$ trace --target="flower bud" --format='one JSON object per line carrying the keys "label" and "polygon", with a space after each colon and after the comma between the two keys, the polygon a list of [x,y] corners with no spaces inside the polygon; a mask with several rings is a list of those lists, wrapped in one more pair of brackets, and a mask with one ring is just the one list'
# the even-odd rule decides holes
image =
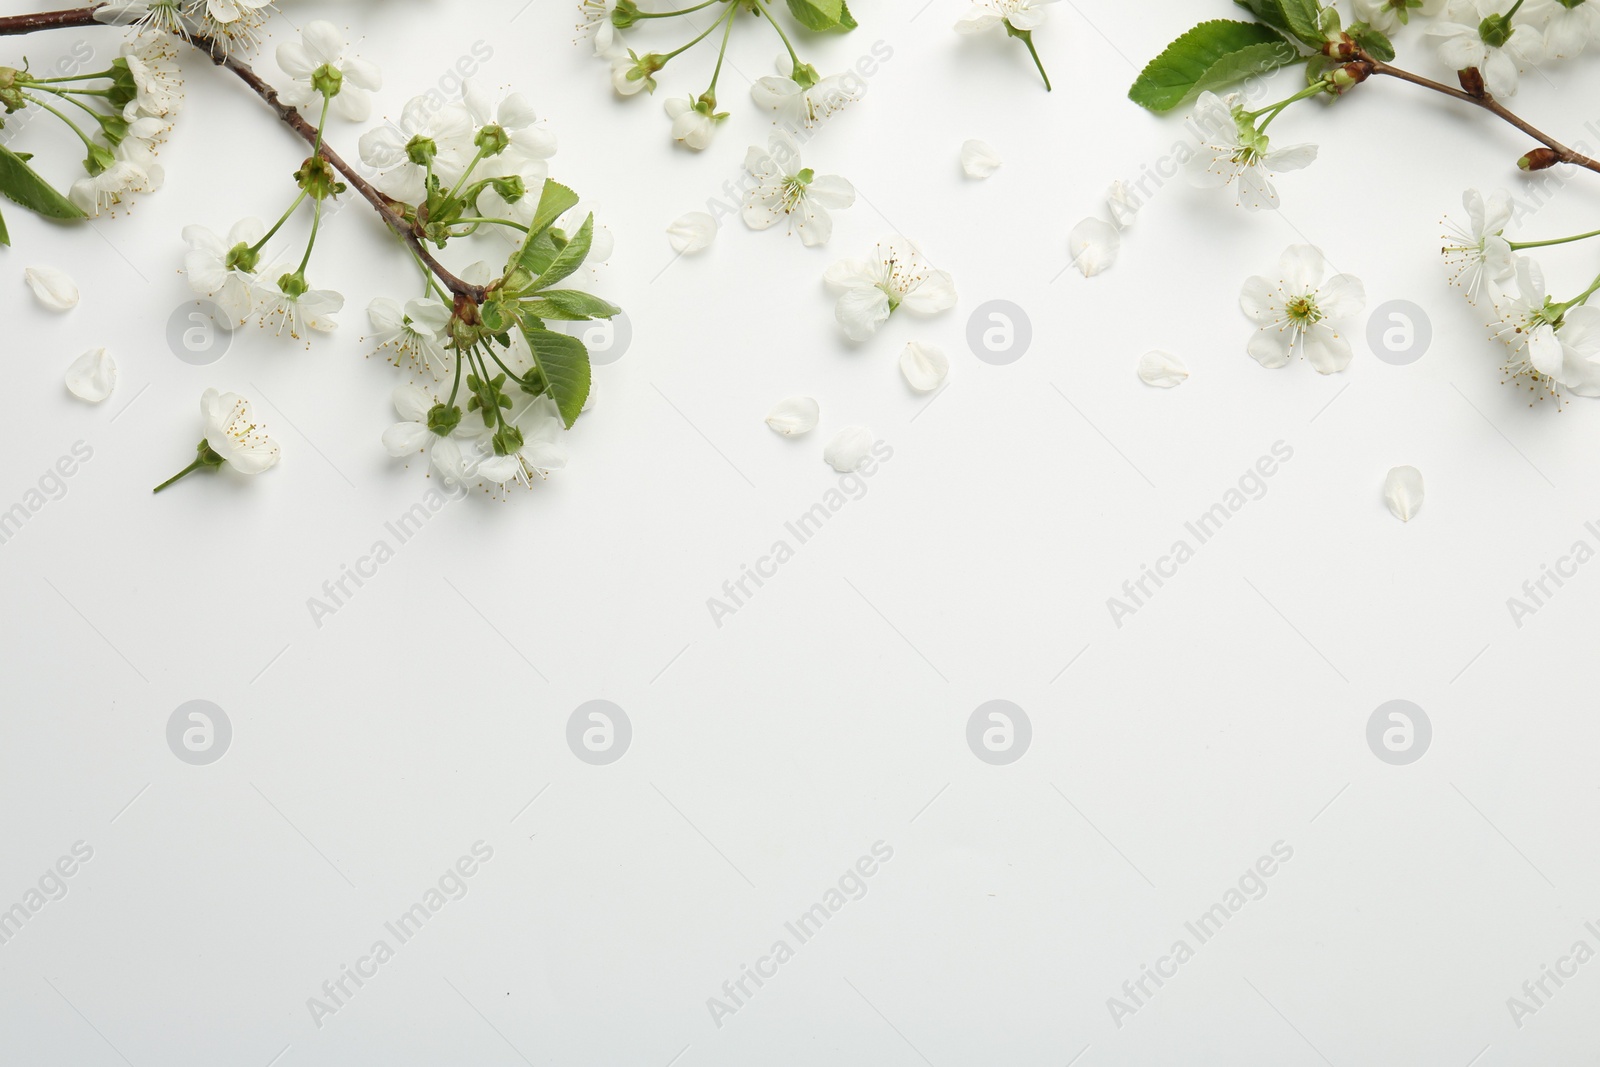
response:
{"label": "flower bud", "polygon": [[410,163],[420,166],[425,166],[437,156],[437,145],[434,140],[425,136],[419,135],[412,138],[407,144],[405,150],[407,159]]}
{"label": "flower bud", "polygon": [[310,81],[312,88],[319,92],[326,98],[331,98],[338,95],[342,89],[343,75],[335,66],[324,64],[312,73]]}
{"label": "flower bud", "polygon": [[1486,90],[1482,73],[1475,67],[1470,67],[1458,72],[1458,79],[1462,89],[1470,96],[1480,98],[1486,96]]}
{"label": "flower bud", "polygon": [[457,407],[439,403],[430,409],[427,416],[427,426],[436,436],[445,437],[450,435],[460,423],[462,416],[461,410]]}
{"label": "flower bud", "polygon": [[1553,150],[1547,147],[1541,147],[1526,154],[1519,159],[1517,165],[1522,171],[1536,171],[1551,168],[1560,162],[1560,156]]}
{"label": "flower bud", "polygon": [[474,145],[480,149],[487,158],[498,155],[505,151],[510,144],[509,134],[503,127],[497,124],[489,124],[480,129],[474,139]]}
{"label": "flower bud", "polygon": [[1368,64],[1358,61],[1344,64],[1327,75],[1326,80],[1332,92],[1341,95],[1370,77],[1371,70]]}

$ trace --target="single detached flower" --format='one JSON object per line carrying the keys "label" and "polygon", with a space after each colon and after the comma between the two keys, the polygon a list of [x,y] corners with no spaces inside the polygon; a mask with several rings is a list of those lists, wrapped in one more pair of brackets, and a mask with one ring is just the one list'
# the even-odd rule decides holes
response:
{"label": "single detached flower", "polygon": [[350,121],[365,121],[371,113],[371,92],[381,88],[382,78],[377,66],[360,59],[346,56],[347,44],[338,29],[326,20],[315,20],[306,24],[301,32],[301,40],[285,42],[278,47],[277,56],[279,65],[291,79],[290,84],[279,91],[280,98],[292,107],[300,107],[326,98],[333,112]]}
{"label": "single detached flower", "polygon": [[956,31],[964,35],[975,35],[1002,26],[1007,34],[1023,41],[1034,60],[1048,91],[1052,86],[1032,40],[1032,32],[1044,24],[1047,14],[1046,6],[1056,0],[976,0],[969,12],[955,24]]}
{"label": "single detached flower", "polygon": [[767,150],[752,146],[747,153],[745,167],[757,184],[746,192],[743,208],[743,220],[752,229],[765,230],[787,219],[789,233],[798,234],[807,248],[825,244],[831,236],[833,222],[828,210],[849,208],[857,198],[854,187],[842,177],[818,174],[803,165],[798,148],[792,138],[781,134],[773,137]]}
{"label": "single detached flower", "polygon": [[154,492],[158,493],[197,470],[213,470],[225,465],[245,474],[259,474],[276,465],[280,458],[279,448],[253,419],[250,402],[235,393],[220,394],[216,389],[207,389],[201,399],[201,410],[204,426],[204,437],[197,446],[195,459],[189,466],[157,487]]}
{"label": "single detached flower", "polygon": [[1492,335],[1508,346],[1509,353],[1503,368],[1508,382],[1526,386],[1541,399],[1547,394],[1559,401],[1563,392],[1586,397],[1600,396],[1600,308],[1556,303],[1548,297],[1542,270],[1534,260],[1520,257],[1516,265],[1517,293],[1504,293],[1495,305],[1495,315],[1489,326]]}
{"label": "single detached flower", "polygon": [[1487,197],[1474,188],[1464,191],[1462,201],[1467,215],[1464,223],[1447,218],[1442,254],[1451,273],[1450,281],[1462,288],[1469,302],[1477,303],[1492,282],[1503,282],[1514,274],[1516,256],[1502,233],[1512,217],[1513,207],[1509,193],[1500,190]]}
{"label": "single detached flower", "polygon": [[1452,0],[1440,18],[1429,26],[1425,33],[1437,41],[1440,58],[1453,70],[1477,69],[1483,78],[1485,87],[1491,96],[1508,97],[1517,93],[1520,70],[1537,62],[1543,56],[1543,35],[1528,21],[1513,21],[1513,15],[1498,13],[1502,0]]}
{"label": "single detached flower", "polygon": [[1235,186],[1238,203],[1248,210],[1276,210],[1280,201],[1270,178],[1273,173],[1303,169],[1316,159],[1317,145],[1303,144],[1274,149],[1265,133],[1256,128],[1254,121],[1237,102],[1235,94],[1223,99],[1206,90],[1199,95],[1190,126],[1201,131],[1203,139],[1195,153],[1185,162],[1186,176],[1191,184],[1205,189]]}
{"label": "single detached flower", "polygon": [[255,307],[255,289],[257,281],[254,271],[260,253],[253,249],[265,233],[264,224],[258,218],[248,217],[233,225],[225,239],[205,227],[197,225],[186,226],[181,235],[191,250],[185,255],[185,273],[191,289],[198,295],[211,299],[236,329],[247,321]]}
{"label": "single detached flower", "polygon": [[1247,344],[1247,353],[1264,367],[1276,369],[1285,366],[1293,355],[1300,354],[1322,375],[1344,370],[1352,358],[1352,349],[1340,325],[1359,314],[1365,303],[1364,285],[1348,273],[1325,278],[1326,264],[1322,251],[1306,244],[1288,247],[1280,260],[1277,279],[1255,276],[1246,281],[1240,296],[1240,308],[1258,327]]}
{"label": "single detached flower", "polygon": [[901,307],[923,314],[933,314],[954,307],[957,297],[951,275],[930,265],[912,242],[895,236],[879,242],[872,258],[842,260],[829,269],[824,276],[825,283],[837,293],[836,318],[851,341],[862,341],[872,336],[880,325]]}

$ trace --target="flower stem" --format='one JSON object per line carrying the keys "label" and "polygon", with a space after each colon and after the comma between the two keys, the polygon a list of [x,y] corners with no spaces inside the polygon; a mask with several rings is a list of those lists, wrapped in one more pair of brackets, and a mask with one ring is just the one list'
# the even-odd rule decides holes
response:
{"label": "flower stem", "polygon": [[677,49],[661,56],[660,61],[664,63],[696,46],[706,38],[726,20],[730,21],[737,8],[730,6],[727,14],[719,17],[712,25],[689,42]]}
{"label": "flower stem", "polygon": [[283,214],[263,236],[260,240],[250,247],[249,251],[253,253],[259,253],[265,245],[281,228],[293,214],[308,194],[302,189],[299,194],[289,207]]}
{"label": "flower stem", "polygon": [[639,11],[632,16],[636,19],[655,19],[675,17],[689,14],[703,9],[719,2],[726,2],[726,0],[704,0],[702,2],[686,8],[663,12],[649,12]]}
{"label": "flower stem", "polygon": [[202,468],[204,464],[200,458],[196,458],[190,465],[155,488],[152,492],[157,494],[168,488],[186,476]]}
{"label": "flower stem", "polygon": [[1016,30],[1009,21],[1004,21],[1008,35],[1021,39],[1027,48],[1040,73],[1047,91],[1053,91],[1048,74],[1036,49],[1033,39],[1033,34],[1031,30]]}
{"label": "flower stem", "polygon": [[730,17],[726,21],[726,25],[722,42],[712,78],[706,92],[707,95],[714,96],[714,92],[719,79],[733,26],[733,20],[731,14],[734,9],[730,8]]}
{"label": "flower stem", "polygon": [[794,66],[798,70],[803,65],[790,40],[780,24],[772,16],[761,0],[755,0],[756,9],[772,26],[784,45]]}
{"label": "flower stem", "polygon": [[83,142],[86,146],[93,150],[96,146],[92,139],[75,123],[62,112],[29,93],[22,93],[23,97],[56,117],[70,128]]}
{"label": "flower stem", "polygon": [[1510,248],[1515,251],[1520,251],[1525,249],[1554,246],[1583,240],[1594,237],[1600,236],[1600,229],[1588,232],[1560,238],[1526,242],[1508,242]]}
{"label": "flower stem", "polygon": [[322,212],[322,199],[317,199],[314,203],[313,223],[311,228],[307,246],[304,255],[296,273],[303,276],[305,270],[308,265],[319,231]]}

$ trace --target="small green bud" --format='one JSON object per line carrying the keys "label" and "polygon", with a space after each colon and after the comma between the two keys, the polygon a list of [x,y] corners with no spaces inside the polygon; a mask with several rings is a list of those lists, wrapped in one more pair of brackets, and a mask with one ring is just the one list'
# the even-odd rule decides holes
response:
{"label": "small green bud", "polygon": [[342,89],[343,75],[338,69],[327,63],[317,68],[312,74],[310,81],[313,88],[329,99],[338,95]]}
{"label": "small green bud", "polygon": [[522,433],[515,425],[506,424],[493,436],[493,445],[496,455],[501,456],[513,455],[520,451],[524,443],[524,439]]}
{"label": "small green bud", "polygon": [[240,242],[229,250],[225,259],[225,265],[228,269],[252,273],[257,269],[260,257],[260,251],[252,249],[248,242]]}
{"label": "small green bud", "polygon": [[1510,39],[1513,33],[1513,28],[1510,16],[1495,13],[1482,20],[1479,26],[1479,36],[1487,44],[1493,47],[1503,47]]}
{"label": "small green bud", "polygon": [[499,155],[509,147],[510,141],[509,134],[498,124],[485,125],[474,138],[474,144],[488,157]]}
{"label": "small green bud", "polygon": [[427,425],[431,432],[440,437],[448,437],[458,426],[462,417],[460,408],[440,403],[430,409],[427,416]]}
{"label": "small green bud", "polygon": [[437,156],[437,146],[433,139],[419,135],[414,137],[407,143],[405,151],[408,161],[419,166],[425,166]]}
{"label": "small green bud", "polygon": [[325,200],[343,193],[347,187],[339,178],[337,172],[325,158],[319,155],[307,158],[294,176],[298,186],[316,200]]}

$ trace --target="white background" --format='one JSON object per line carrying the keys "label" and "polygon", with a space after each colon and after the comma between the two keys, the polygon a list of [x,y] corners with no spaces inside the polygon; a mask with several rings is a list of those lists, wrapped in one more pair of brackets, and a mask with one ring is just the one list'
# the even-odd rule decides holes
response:
{"label": "white background", "polygon": [[[731,117],[702,155],[671,146],[662,100],[704,88],[710,54],[673,64],[654,98],[617,101],[566,0],[290,4],[277,33],[329,9],[387,74],[379,115],[434,85],[480,40],[494,48],[482,78],[526,93],[562,137],[553,173],[596,204],[618,241],[602,290],[631,314],[633,346],[597,375],[597,402],[570,436],[571,467],[525,494],[451,504],[319,628],[307,605],[433,484],[379,447],[397,374],[362,339],[371,298],[414,295],[414,271],[362,204],[332,218],[311,275],[349,298],[338,334],[303,345],[247,329],[220,363],[196,368],[168,349],[167,320],[188,305],[180,228],[280,212],[304,151],[238,83],[190,55],[187,107],[163,155],[169,181],[126,215],[65,231],[9,207],[7,389],[0,509],[19,501],[77,440],[94,455],[1,551],[0,907],[10,907],[78,840],[95,854],[0,952],[0,1060],[13,1065],[810,1064],[1569,1064],[1593,1060],[1600,963],[1588,964],[1518,1029],[1505,1002],[1600,920],[1592,669],[1600,568],[1585,568],[1518,629],[1505,602],[1600,519],[1594,475],[1600,408],[1581,400],[1562,411],[1499,383],[1499,354],[1438,263],[1439,221],[1469,184],[1526,191],[1512,163],[1530,145],[1510,130],[1395,82],[1289,111],[1271,132],[1323,145],[1313,168],[1281,179],[1282,212],[1252,216],[1176,180],[1146,205],[1113,271],[1087,282],[1067,266],[1066,233],[1113,181],[1155,166],[1184,134],[1125,100],[1135,69],[1199,17],[1230,15],[1228,3],[1061,3],[1037,39],[1057,85],[1046,95],[1019,42],[951,33],[963,3],[861,0],[855,34],[803,45],[822,71],[842,70],[881,41],[893,52],[860,102],[807,146],[807,163],[860,189],[826,250],[731,224],[706,254],[674,263],[663,229],[716,195],[771,126],[747,96],[778,48],[758,24],[741,24],[720,90]],[[1375,359],[1358,322],[1348,371],[1263,370],[1247,357],[1239,285],[1302,240],[1366,282],[1369,306],[1411,300],[1431,319],[1432,347],[1409,367]],[[867,345],[844,343],[819,279],[828,264],[899,231],[955,276],[959,307],[931,320],[899,314]],[[720,629],[705,604],[838,480],[820,459],[828,434],[861,423],[895,449],[868,487]],[[258,479],[199,474],[157,498],[149,488],[190,460],[204,387],[245,392],[283,448],[283,465]],[[1294,457],[1138,614],[1115,627],[1105,603],[1280,440]],[[480,839],[495,853],[454,900],[319,1029],[306,1005]],[[706,1005],[879,840],[894,858],[736,1014],[716,1026]],[[1600,80],[1583,61],[1528,78],[1518,108],[1576,140]],[[1390,767],[1368,750],[1367,718],[1391,698],[1425,708],[1435,736],[1419,763]],[[625,708],[634,740],[619,763],[594,768],[567,748],[567,717],[593,698]],[[166,745],[168,716],[194,698],[225,708],[234,738],[219,763],[187,766]],[[981,763],[964,738],[974,708],[999,697],[1031,717],[1032,747],[1009,767]],[[1008,367],[979,362],[965,344],[968,317],[991,298],[1025,309],[1033,347]],[[1207,945],[1184,931],[1280,840],[1294,855]],[[1515,231],[1541,238],[1595,227],[1600,187],[1581,174]],[[1196,955],[1120,1028],[1106,1002],[1182,937]],[[62,389],[70,359],[102,344],[119,359],[117,395],[91,408]],[[954,373],[934,401],[908,391],[895,361],[910,338],[944,347]],[[85,296],[69,315],[42,312],[19,279],[36,262],[68,269]],[[1425,473],[1427,506],[1405,526],[1380,501],[1385,471],[1402,463]],[[786,441],[762,425],[771,404],[799,392],[821,401],[819,431]],[[42,67],[83,39],[109,58],[117,31],[94,29],[4,42]],[[1133,367],[1154,346],[1181,354],[1194,376],[1169,393],[1143,386]],[[1583,245],[1543,257],[1558,297],[1587,285],[1595,254]],[[989,182],[964,179],[957,152],[967,137],[989,140],[1007,163]],[[72,147],[42,121],[14,141],[66,176]],[[1401,38],[1402,62],[1438,74],[1415,30]],[[329,138],[353,156],[358,129],[336,124]],[[673,48],[680,31],[651,28],[644,47]]]}

